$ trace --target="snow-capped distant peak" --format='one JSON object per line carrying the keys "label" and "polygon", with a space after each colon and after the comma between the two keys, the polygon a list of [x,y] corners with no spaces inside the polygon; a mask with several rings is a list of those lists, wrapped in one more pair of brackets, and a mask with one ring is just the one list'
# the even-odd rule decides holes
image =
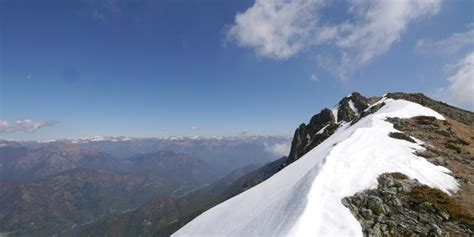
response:
{"label": "snow-capped distant peak", "polygon": [[184,138],[180,136],[171,136],[173,137],[169,137],[168,140],[173,141],[183,140]]}
{"label": "snow-capped distant peak", "polygon": [[36,142],[38,143],[52,143],[57,141],[53,139],[51,140],[42,140]]}
{"label": "snow-capped distant peak", "polygon": [[379,175],[389,172],[400,172],[426,185],[448,192],[458,190],[458,184],[445,167],[435,165],[414,154],[414,150],[423,149],[419,144],[392,138],[387,135],[395,130],[392,124],[385,119],[389,117],[408,118],[424,115],[444,119],[442,115],[422,105],[404,100],[384,98],[377,103],[385,103],[379,110],[362,118],[355,123],[344,123],[328,138],[300,158],[260,184],[226,201],[203,213],[176,232],[172,236],[362,236],[361,225],[348,209],[341,202],[342,198],[353,195],[357,192],[375,187]]}
{"label": "snow-capped distant peak", "polygon": [[124,141],[128,141],[132,140],[132,138],[120,136],[121,137],[103,136],[82,136],[75,139],[70,140],[71,143],[80,143],[97,142],[101,142],[108,141],[113,142]]}

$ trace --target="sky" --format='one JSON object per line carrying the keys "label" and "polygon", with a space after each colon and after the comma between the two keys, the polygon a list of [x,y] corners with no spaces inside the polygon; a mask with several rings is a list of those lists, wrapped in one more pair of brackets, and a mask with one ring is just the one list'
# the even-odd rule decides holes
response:
{"label": "sky", "polygon": [[291,135],[299,124],[308,120],[323,108],[335,105],[341,98],[354,91],[370,96],[379,96],[392,91],[418,92],[472,111],[474,105],[474,2],[469,0],[387,0],[383,1],[275,0],[165,0],[161,1],[143,0],[0,0],[0,139],[43,140],[93,135],[144,137],[191,136],[229,136],[246,134],[261,135]]}

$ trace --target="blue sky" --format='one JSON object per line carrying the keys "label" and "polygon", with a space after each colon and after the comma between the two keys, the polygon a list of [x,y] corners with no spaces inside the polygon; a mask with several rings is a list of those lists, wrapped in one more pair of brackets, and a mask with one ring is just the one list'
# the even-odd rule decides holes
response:
{"label": "blue sky", "polygon": [[292,134],[296,127],[321,109],[335,104],[340,99],[354,90],[371,97],[393,91],[419,92],[473,110],[474,22],[474,1],[463,0],[447,1],[436,0],[406,1],[387,0],[382,2],[305,0],[273,1],[266,0],[250,1],[178,1],[122,0],[18,1],[0,0],[1,45],[0,54],[0,138],[33,140],[42,139],[70,138],[87,135],[99,135],[149,137],[163,137],[175,135],[237,135],[245,131],[251,134]]}

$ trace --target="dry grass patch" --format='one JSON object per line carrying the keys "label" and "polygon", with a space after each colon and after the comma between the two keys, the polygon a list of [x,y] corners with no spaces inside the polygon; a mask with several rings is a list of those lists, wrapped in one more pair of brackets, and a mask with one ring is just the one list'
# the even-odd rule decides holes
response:
{"label": "dry grass patch", "polygon": [[408,193],[408,203],[411,205],[418,205],[425,202],[431,203],[440,213],[443,212],[449,214],[450,218],[463,223],[474,229],[474,217],[453,198],[449,196],[445,193],[437,189],[433,188],[424,185],[413,188],[411,192]]}
{"label": "dry grass patch", "polygon": [[397,139],[405,140],[409,142],[416,143],[414,139],[413,139],[409,136],[403,133],[395,132],[390,132],[389,135],[391,137]]}
{"label": "dry grass patch", "polygon": [[405,180],[410,178],[406,175],[402,173],[398,172],[391,172],[393,173],[389,173],[387,174],[394,178],[400,180]]}

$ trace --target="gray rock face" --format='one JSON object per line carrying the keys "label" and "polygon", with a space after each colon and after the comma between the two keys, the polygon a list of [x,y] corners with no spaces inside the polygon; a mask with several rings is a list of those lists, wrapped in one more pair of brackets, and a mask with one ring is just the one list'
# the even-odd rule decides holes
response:
{"label": "gray rock face", "polygon": [[334,133],[341,121],[349,122],[359,117],[362,112],[369,106],[369,102],[367,98],[355,92],[348,96],[342,99],[338,104],[337,120],[331,110],[326,108],[322,110],[317,114],[313,116],[308,124],[302,123],[296,130],[293,138],[290,152],[288,158],[282,166],[282,168],[290,164],[318,145]]}
{"label": "gray rock face", "polygon": [[342,200],[342,204],[350,209],[353,214],[360,223],[363,230],[364,236],[447,236],[451,235],[458,236],[473,236],[474,231],[468,223],[451,218],[449,214],[444,211],[439,209],[435,204],[425,201],[415,204],[410,201],[416,188],[425,187],[416,180],[409,179],[405,176],[399,173],[387,173],[379,176],[377,189],[363,191]]}
{"label": "gray rock face", "polygon": [[319,144],[332,134],[336,130],[338,126],[335,122],[335,119],[330,109],[323,109],[321,112],[313,116],[308,125],[303,123],[296,129],[292,143],[291,149],[288,158],[283,166],[285,166],[293,162],[299,158]]}
{"label": "gray rock face", "polygon": [[[356,118],[360,113],[369,107],[369,102],[367,98],[356,92],[353,92],[350,96],[343,98],[339,103],[338,111],[337,116],[337,121],[344,121],[349,122]],[[350,103],[352,103],[353,107],[352,109]],[[356,111],[352,110],[355,109]]]}

